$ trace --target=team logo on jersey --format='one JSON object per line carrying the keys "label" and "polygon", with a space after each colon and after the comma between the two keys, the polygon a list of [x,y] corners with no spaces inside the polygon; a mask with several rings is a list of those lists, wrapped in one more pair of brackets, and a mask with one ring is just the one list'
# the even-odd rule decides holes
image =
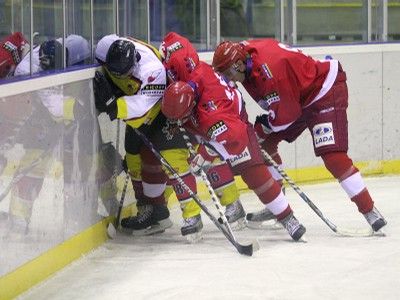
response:
{"label": "team logo on jersey", "polygon": [[189,73],[193,71],[196,66],[196,64],[192,58],[190,57],[186,57],[185,59],[186,63],[186,67],[189,71]]}
{"label": "team logo on jersey", "polygon": [[247,147],[246,147],[242,153],[233,157],[234,158],[230,158],[229,161],[232,167],[237,165],[245,162],[251,160],[251,156],[249,151]]}
{"label": "team logo on jersey", "polygon": [[173,52],[177,52],[176,51],[183,48],[182,44],[178,41],[174,43],[166,48],[166,50],[167,54],[165,58],[165,62],[169,62],[168,61]]}
{"label": "team logo on jersey", "polygon": [[207,102],[208,103],[203,105],[207,112],[213,111],[217,110],[217,106],[215,104],[213,100],[210,100]]}
{"label": "team logo on jersey", "polygon": [[143,88],[141,93],[147,95],[156,95],[163,96],[164,92],[166,86],[162,84],[148,84]]}
{"label": "team logo on jersey", "polygon": [[224,122],[222,121],[223,120],[219,121],[210,127],[207,133],[207,135],[210,139],[214,139],[218,136],[224,132],[228,130],[228,129]]}
{"label": "team logo on jersey", "polygon": [[167,119],[164,126],[163,125],[162,132],[164,133],[167,140],[172,140],[174,136],[179,130],[176,124],[171,123],[169,119]]}
{"label": "team logo on jersey", "polygon": [[269,94],[268,94],[258,102],[259,106],[265,110],[267,110],[269,106],[273,103],[280,101],[280,98],[278,93],[277,92],[273,92]]}
{"label": "team logo on jersey", "polygon": [[265,63],[261,65],[261,67],[267,78],[272,79],[273,77],[272,73],[269,68],[267,64]]}
{"label": "team logo on jersey", "polygon": [[331,145],[335,144],[334,134],[333,130],[333,126],[332,123],[322,123],[314,126],[312,131],[314,142],[315,148],[322,147],[322,146]]}
{"label": "team logo on jersey", "polygon": [[156,70],[158,71],[154,71],[148,78],[148,83],[150,83],[154,81],[160,74],[161,72],[161,70]]}

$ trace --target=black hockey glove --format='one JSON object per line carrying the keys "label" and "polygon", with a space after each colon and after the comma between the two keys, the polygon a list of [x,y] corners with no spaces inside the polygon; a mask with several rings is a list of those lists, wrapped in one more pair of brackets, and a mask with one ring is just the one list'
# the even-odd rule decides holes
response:
{"label": "black hockey glove", "polygon": [[117,116],[117,98],[113,90],[112,85],[105,76],[102,72],[96,71],[93,83],[94,94],[95,100],[95,105],[97,109],[100,113],[105,112],[110,116],[110,120],[114,120]]}

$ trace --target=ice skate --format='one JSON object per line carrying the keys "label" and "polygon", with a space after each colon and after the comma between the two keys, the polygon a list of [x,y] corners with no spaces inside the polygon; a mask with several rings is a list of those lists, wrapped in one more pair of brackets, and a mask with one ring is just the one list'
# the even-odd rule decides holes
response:
{"label": "ice skate", "polygon": [[154,234],[161,233],[165,231],[165,229],[169,228],[173,225],[169,217],[169,211],[167,207],[163,205],[145,205],[139,207],[137,216],[125,218],[121,220],[121,226],[124,232],[129,233],[135,236],[142,236]]}
{"label": "ice skate", "polygon": [[249,213],[246,215],[246,219],[247,225],[249,228],[258,229],[262,228],[281,229],[282,227],[281,225],[278,221],[277,223],[276,216],[266,207],[261,210],[253,213]]}
{"label": "ice skate", "polygon": [[387,224],[387,222],[377,209],[374,206],[373,209],[369,212],[364,214],[364,216],[374,231],[374,232],[378,232],[383,227]]}
{"label": "ice skate", "polygon": [[185,236],[187,240],[191,243],[195,243],[199,241],[202,237],[202,232],[203,224],[201,219],[201,215],[196,215],[198,216],[191,217],[183,220],[183,224],[181,228],[181,232],[182,236]]}
{"label": "ice skate", "polygon": [[288,232],[290,236],[291,236],[293,240],[298,241],[300,240],[306,231],[306,228],[294,217],[293,213],[290,213],[290,214],[280,221],[280,222]]}
{"label": "ice skate", "polygon": [[246,226],[245,222],[245,218],[246,214],[240,201],[241,200],[238,200],[226,206],[225,215],[228,222],[233,230],[238,230],[242,229]]}

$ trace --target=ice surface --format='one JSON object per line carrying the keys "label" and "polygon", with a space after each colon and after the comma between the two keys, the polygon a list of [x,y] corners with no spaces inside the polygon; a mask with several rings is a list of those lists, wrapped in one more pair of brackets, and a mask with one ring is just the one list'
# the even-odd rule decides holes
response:
{"label": "ice surface", "polygon": [[[349,238],[335,235],[291,188],[286,188],[289,201],[297,217],[307,228],[306,243],[294,243],[283,229],[243,230],[235,233],[239,241],[243,242],[258,238],[261,249],[250,258],[239,254],[203,213],[204,239],[197,244],[188,244],[180,235],[180,210],[177,206],[170,211],[175,225],[163,234],[140,238],[119,234],[99,248],[20,297],[22,299],[220,299],[400,299],[400,177],[396,176],[366,178],[366,183],[377,207],[389,222],[385,229],[386,237]],[[336,182],[301,187],[327,218],[338,226],[346,228],[368,228],[366,221]],[[241,195],[243,205],[248,212],[260,209],[261,204],[253,193]],[[207,206],[216,213],[212,203],[208,201]]]}

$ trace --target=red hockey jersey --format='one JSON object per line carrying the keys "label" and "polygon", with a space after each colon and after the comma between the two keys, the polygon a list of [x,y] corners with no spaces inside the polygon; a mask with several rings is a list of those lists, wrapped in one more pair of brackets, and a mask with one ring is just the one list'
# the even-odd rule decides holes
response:
{"label": "red hockey jersey", "polygon": [[265,110],[269,112],[269,120],[270,126],[273,131],[280,131],[285,129],[300,117],[303,108],[310,106],[324,96],[332,86],[336,78],[338,70],[338,61],[334,60],[318,61],[304,54],[299,50],[295,48],[291,48],[273,39],[264,39],[260,40],[253,40],[240,42],[251,57],[251,61],[248,65],[247,75],[243,85],[255,101]]}
{"label": "red hockey jersey", "polygon": [[239,91],[235,88],[230,87],[225,80],[212,69],[213,68],[204,62],[200,62],[190,76],[189,84],[195,87],[195,91],[198,97],[198,101],[196,106],[189,121],[185,123],[185,127],[190,131],[202,137],[206,140],[212,142],[212,144],[224,158],[229,158],[235,155],[242,153],[248,143],[247,132],[247,120],[241,116],[244,113],[242,97]]}
{"label": "red hockey jersey", "polygon": [[26,47],[28,44],[26,40],[20,32],[13,33],[15,34],[10,35],[3,39],[0,43],[0,78],[9,77],[7,76],[12,76],[16,66],[22,59],[24,53],[29,49]]}

